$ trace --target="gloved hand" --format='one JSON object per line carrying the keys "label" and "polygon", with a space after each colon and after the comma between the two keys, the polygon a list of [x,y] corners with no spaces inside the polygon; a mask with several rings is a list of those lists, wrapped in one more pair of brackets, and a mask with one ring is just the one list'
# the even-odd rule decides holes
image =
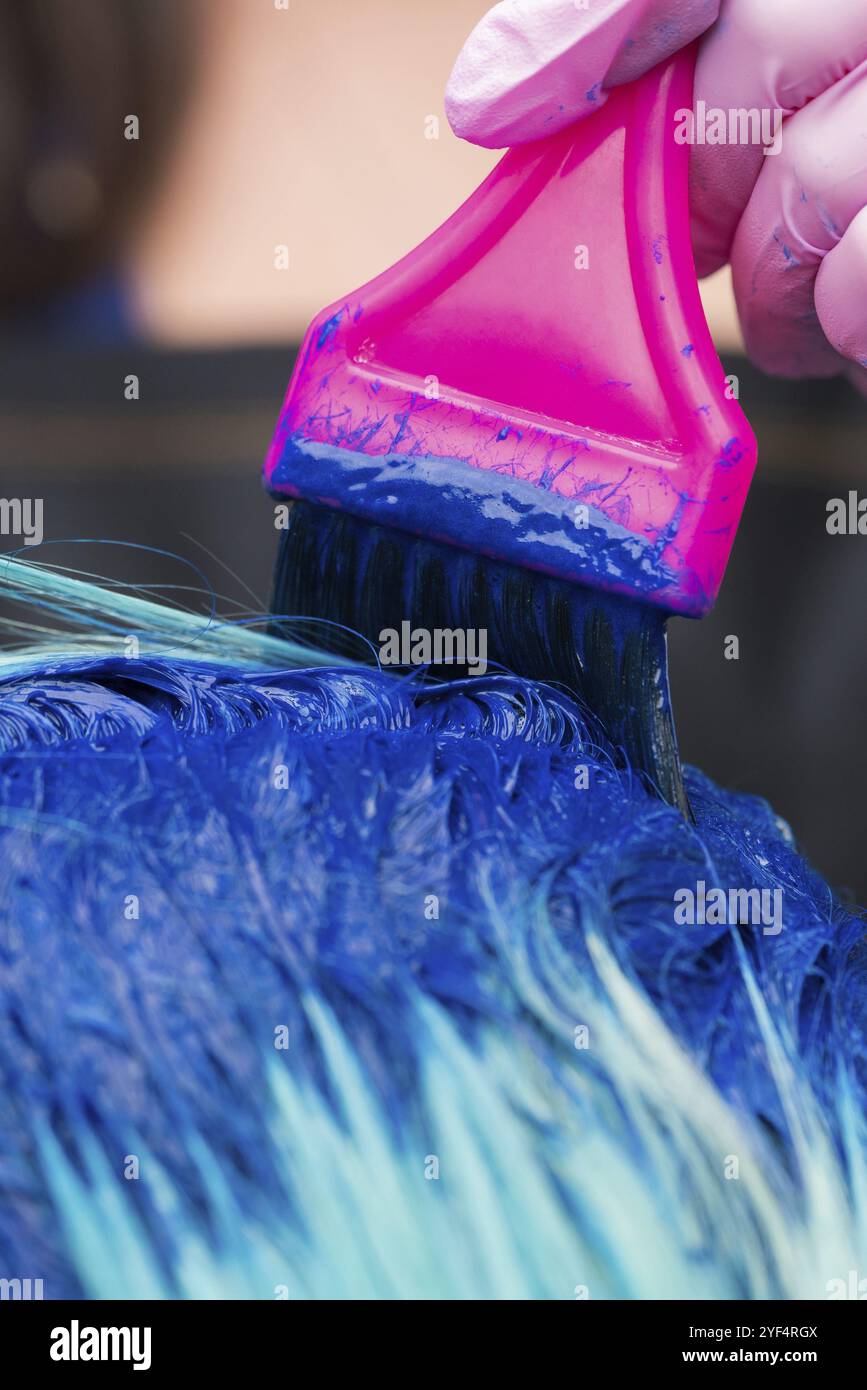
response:
{"label": "gloved hand", "polygon": [[760,144],[693,144],[689,156],[694,251],[700,277],[730,261],[741,324],[750,357],[767,371],[786,376],[833,376],[851,359],[853,380],[867,390],[867,0],[562,0],[502,0],[482,19],[460,54],[447,89],[445,110],[458,136],[494,148],[540,139],[599,109],[608,89],[637,77],[703,33],[696,70],[695,99],[712,108],[765,110],[768,131],[780,120],[777,154],[765,154]]}

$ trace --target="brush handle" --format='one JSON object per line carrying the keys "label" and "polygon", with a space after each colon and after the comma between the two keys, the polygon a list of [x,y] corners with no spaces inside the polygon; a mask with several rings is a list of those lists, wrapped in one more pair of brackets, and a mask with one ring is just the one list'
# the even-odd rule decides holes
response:
{"label": "brush handle", "polygon": [[[390,270],[316,319],[305,340],[265,472],[272,489],[341,505],[370,520],[385,520],[384,501],[350,485],[335,497],[333,470],[318,469],[308,445],[342,450],[349,458],[431,460],[441,487],[443,463],[460,462],[519,489],[530,486],[563,516],[583,505],[621,557],[641,546],[641,563],[630,568],[616,558],[602,569],[562,524],[563,561],[519,547],[504,523],[494,537],[484,528],[484,553],[631,593],[646,571],[645,599],[676,612],[703,614],[718,590],[755,464],[755,440],[726,383],[701,307],[691,249],[687,190],[688,146],[678,140],[691,102],[694,53],[689,49],[635,82],[612,92],[601,112],[549,139],[509,151],[473,196],[435,233]],[[472,522],[450,525],[448,507],[414,503],[396,486],[392,524],[475,548]]]}

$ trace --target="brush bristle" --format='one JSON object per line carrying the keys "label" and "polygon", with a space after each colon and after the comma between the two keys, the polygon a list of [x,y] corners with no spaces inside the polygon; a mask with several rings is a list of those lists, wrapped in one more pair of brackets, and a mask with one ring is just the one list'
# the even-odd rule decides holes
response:
{"label": "brush bristle", "polygon": [[[358,659],[374,661],[388,631],[400,633],[405,622],[414,630],[486,633],[487,665],[569,690],[592,715],[606,737],[661,798],[689,816],[667,684],[666,613],[644,604],[527,571],[442,544],[357,520],[346,513],[295,501],[280,545],[271,604],[272,631],[279,636],[298,618],[328,620],[316,637],[319,647]],[[427,678],[441,680],[467,676],[467,665],[433,663],[426,667]]]}

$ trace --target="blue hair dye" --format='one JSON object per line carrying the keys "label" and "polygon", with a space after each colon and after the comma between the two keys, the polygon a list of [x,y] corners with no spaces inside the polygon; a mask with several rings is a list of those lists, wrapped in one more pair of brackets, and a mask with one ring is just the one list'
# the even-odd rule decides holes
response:
{"label": "blue hair dye", "polygon": [[[866,1259],[864,924],[801,859],[788,829],[762,801],[721,791],[695,770],[686,772],[695,825],[648,793],[565,694],[502,674],[440,687],[355,667],[269,669],[239,660],[74,655],[13,662],[0,677],[0,1274],[44,1279],[45,1297],[820,1297]],[[754,921],[677,925],[675,895],[700,883],[729,890],[783,890],[783,930],[773,936]]]}

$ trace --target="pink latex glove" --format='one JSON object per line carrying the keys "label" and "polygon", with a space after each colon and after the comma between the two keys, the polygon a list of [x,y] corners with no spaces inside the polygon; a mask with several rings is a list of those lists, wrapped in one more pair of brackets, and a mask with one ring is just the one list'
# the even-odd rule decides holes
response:
{"label": "pink latex glove", "polygon": [[446,112],[458,136],[494,148],[540,139],[599,109],[609,88],[635,78],[703,33],[696,70],[695,97],[711,108],[743,108],[782,112],[779,154],[765,154],[759,144],[693,144],[690,153],[691,204],[696,265],[702,277],[730,261],[741,322],[749,354],[766,371],[788,376],[832,376],[852,360],[851,376],[867,389],[867,0],[568,0],[503,0],[482,19],[459,56],[446,92]]}

